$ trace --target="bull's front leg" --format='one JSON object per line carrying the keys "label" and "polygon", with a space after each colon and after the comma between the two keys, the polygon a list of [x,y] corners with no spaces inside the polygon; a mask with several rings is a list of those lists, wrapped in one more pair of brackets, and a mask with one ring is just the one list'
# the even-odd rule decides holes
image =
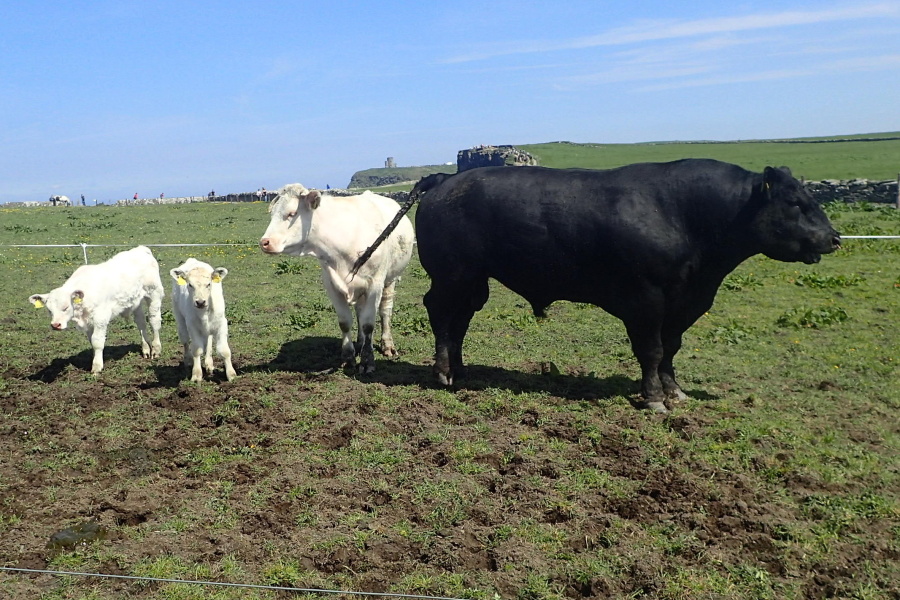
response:
{"label": "bull's front leg", "polygon": [[651,322],[626,323],[626,329],[635,355],[640,365],[642,373],[641,392],[645,407],[655,412],[666,413],[664,389],[659,370],[664,354],[663,347],[660,337],[660,328]]}

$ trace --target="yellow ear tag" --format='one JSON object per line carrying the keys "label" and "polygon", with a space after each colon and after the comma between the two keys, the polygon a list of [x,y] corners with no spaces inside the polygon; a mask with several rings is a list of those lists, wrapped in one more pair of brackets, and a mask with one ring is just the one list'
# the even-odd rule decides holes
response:
{"label": "yellow ear tag", "polygon": [[83,299],[80,297],[76,297],[72,300],[74,304],[79,304],[83,303]]}
{"label": "yellow ear tag", "polygon": [[44,307],[44,303],[40,300],[36,300],[34,303],[34,307],[37,308],[42,308]]}
{"label": "yellow ear tag", "polygon": [[186,285],[187,282],[186,281],[183,277],[179,276],[176,280],[176,282],[179,286],[183,286]]}
{"label": "yellow ear tag", "polygon": [[211,281],[214,283],[219,283],[223,280],[221,278],[218,274],[214,274],[212,277]]}

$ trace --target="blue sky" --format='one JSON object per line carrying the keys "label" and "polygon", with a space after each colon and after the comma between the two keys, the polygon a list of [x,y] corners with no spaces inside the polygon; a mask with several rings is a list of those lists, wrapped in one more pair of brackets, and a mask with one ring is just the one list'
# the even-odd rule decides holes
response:
{"label": "blue sky", "polygon": [[43,200],[53,193],[106,201],[133,196],[187,195],[273,189],[295,181],[310,187],[344,187],[356,170],[382,166],[389,155],[401,166],[454,162],[458,150],[480,144],[520,144],[556,141],[611,142],[756,139],[900,131],[900,0],[706,2],[507,1],[409,2],[201,2],[74,0],[67,2],[5,2],[0,5],[0,201]]}

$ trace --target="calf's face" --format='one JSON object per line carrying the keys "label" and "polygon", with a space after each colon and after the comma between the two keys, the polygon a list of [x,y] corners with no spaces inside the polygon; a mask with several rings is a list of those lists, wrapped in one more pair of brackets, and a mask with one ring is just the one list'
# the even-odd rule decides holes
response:
{"label": "calf's face", "polygon": [[823,254],[831,253],[840,247],[840,234],[834,229],[824,211],[795,178],[785,168],[777,169],[767,167],[763,175],[764,180],[759,191],[762,205],[754,220],[753,228],[763,247],[762,253],[770,258],[787,262],[802,262],[810,264],[819,262]]}
{"label": "calf's face", "polygon": [[171,269],[170,274],[178,286],[184,290],[190,298],[193,306],[199,310],[204,310],[208,307],[212,290],[214,284],[220,284],[229,271],[223,267],[211,270],[200,268],[196,268],[186,271],[178,269]]}
{"label": "calf's face", "polygon": [[318,208],[322,197],[317,190],[309,191],[302,187],[302,191],[294,191],[280,194],[268,209],[271,215],[270,223],[259,243],[260,249],[264,252],[270,254],[299,254],[309,237],[311,227],[313,211]]}
{"label": "calf's face", "polygon": [[35,308],[45,307],[50,314],[51,318],[50,327],[55,330],[65,330],[69,322],[73,317],[74,313],[71,295],[64,292],[60,287],[47,294],[34,294],[28,298]]}

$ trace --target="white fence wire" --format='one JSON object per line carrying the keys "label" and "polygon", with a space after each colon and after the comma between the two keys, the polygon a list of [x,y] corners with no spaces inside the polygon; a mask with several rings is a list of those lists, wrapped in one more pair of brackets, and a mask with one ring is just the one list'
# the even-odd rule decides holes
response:
{"label": "white fence wire", "polygon": [[[85,264],[88,264],[88,259],[87,248],[98,247],[132,247],[136,244],[93,244],[82,243],[78,244],[14,244],[0,245],[0,247],[25,248],[82,248]],[[248,242],[246,243],[177,243],[140,244],[149,247],[223,247],[256,246],[256,242]],[[849,239],[900,239],[900,235],[846,235],[841,237],[842,240]]]}
{"label": "white fence wire", "polygon": [[[92,247],[133,247],[135,244],[92,244],[82,243],[80,244],[21,244],[3,245],[3,247],[26,248],[82,248],[85,264],[88,264],[87,248]],[[149,247],[224,247],[247,246],[255,246],[258,244],[249,242],[247,243],[202,243],[158,244],[139,244]]]}

